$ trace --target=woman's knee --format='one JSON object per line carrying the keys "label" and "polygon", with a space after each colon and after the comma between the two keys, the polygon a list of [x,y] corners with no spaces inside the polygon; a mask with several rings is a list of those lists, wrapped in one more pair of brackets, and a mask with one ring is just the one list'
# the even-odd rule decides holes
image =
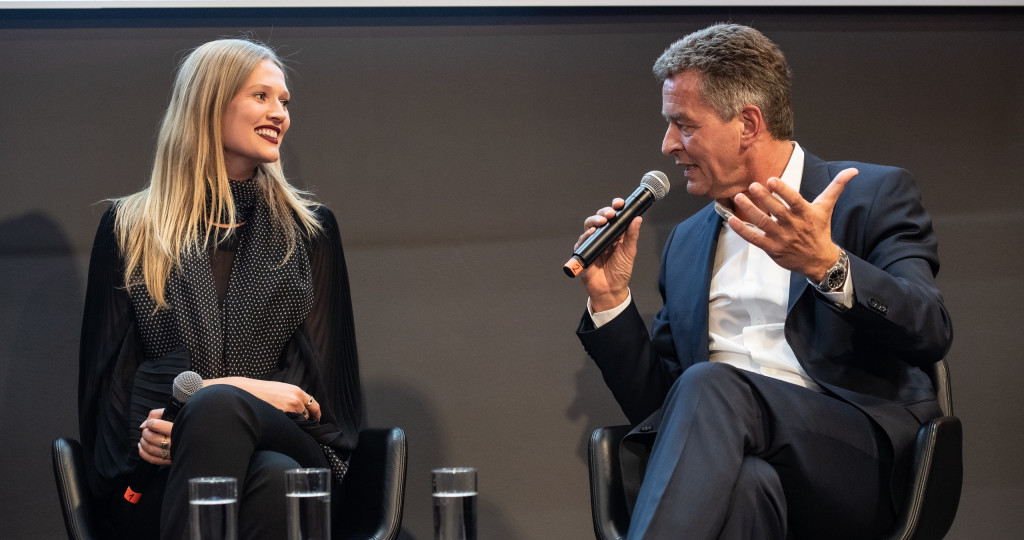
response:
{"label": "woman's knee", "polygon": [[259,450],[254,452],[250,462],[245,484],[247,491],[270,489],[275,492],[283,493],[285,484],[285,471],[302,467],[296,460],[289,456],[279,452]]}
{"label": "woman's knee", "polygon": [[215,426],[225,426],[237,423],[251,408],[249,401],[250,394],[239,388],[228,385],[213,385],[201,389],[186,402],[174,422],[174,430],[178,431],[186,426]]}

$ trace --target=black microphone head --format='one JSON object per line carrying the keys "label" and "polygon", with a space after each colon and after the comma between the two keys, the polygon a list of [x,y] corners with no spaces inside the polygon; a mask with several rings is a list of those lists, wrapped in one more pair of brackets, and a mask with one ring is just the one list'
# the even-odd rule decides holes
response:
{"label": "black microphone head", "polygon": [[201,376],[193,371],[184,371],[175,377],[173,382],[172,395],[175,400],[182,404],[188,401],[196,392],[203,387],[203,380]]}
{"label": "black microphone head", "polygon": [[641,185],[647,188],[654,196],[656,201],[661,199],[670,191],[670,183],[666,174],[660,171],[655,170],[649,172],[644,175],[641,181]]}

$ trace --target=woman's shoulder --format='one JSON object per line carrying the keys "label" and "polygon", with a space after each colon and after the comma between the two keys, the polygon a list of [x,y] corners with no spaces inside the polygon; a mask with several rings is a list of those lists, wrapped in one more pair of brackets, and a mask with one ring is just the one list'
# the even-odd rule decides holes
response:
{"label": "woman's shoulder", "polygon": [[332,223],[336,223],[336,219],[334,213],[325,205],[319,203],[315,203],[310,206],[310,210],[317,222],[324,226]]}
{"label": "woman's shoulder", "polygon": [[107,206],[101,215],[96,234],[95,243],[98,244],[115,241],[116,237],[117,204],[116,201],[106,201]]}
{"label": "woman's shoulder", "polygon": [[313,218],[318,225],[320,229],[313,237],[324,236],[338,236],[338,225],[336,217],[332,210],[323,204],[315,203],[308,208]]}

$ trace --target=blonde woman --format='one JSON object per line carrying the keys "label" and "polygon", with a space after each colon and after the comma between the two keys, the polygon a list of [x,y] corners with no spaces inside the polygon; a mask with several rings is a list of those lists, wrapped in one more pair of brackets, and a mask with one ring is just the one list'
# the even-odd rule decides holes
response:
{"label": "blonde woman", "polygon": [[[239,479],[239,538],[284,538],[283,469],[295,467],[332,467],[336,482],[342,479],[361,424],[361,398],[347,272],[335,217],[286,181],[280,163],[280,148],[290,125],[289,94],[282,62],[270,48],[250,40],[226,39],[203,44],[186,57],[178,71],[168,109],[162,121],[150,184],[142,191],[117,200],[102,218],[91,256],[80,357],[80,430],[94,494],[105,506],[117,537],[181,539],[187,530],[187,479],[200,476],[231,476]],[[175,375],[188,369],[202,375],[203,385],[171,423],[161,419]],[[149,464],[160,468],[134,505],[123,499],[132,472]]]}

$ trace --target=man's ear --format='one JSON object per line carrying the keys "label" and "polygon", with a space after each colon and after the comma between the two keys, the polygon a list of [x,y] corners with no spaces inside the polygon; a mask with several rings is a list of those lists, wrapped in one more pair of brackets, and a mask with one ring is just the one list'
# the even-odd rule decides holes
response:
{"label": "man's ear", "polygon": [[745,146],[750,144],[767,131],[763,116],[759,108],[753,105],[745,105],[738,114],[738,119],[742,122],[741,144]]}

